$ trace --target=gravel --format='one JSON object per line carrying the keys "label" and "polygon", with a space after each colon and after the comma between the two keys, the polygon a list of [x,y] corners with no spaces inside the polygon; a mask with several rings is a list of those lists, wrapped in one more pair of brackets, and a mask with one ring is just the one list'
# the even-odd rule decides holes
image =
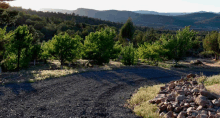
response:
{"label": "gravel", "polygon": [[[164,83],[168,82],[172,80],[176,80],[187,73],[186,71],[182,72],[167,70],[163,69],[159,69],[155,67],[140,67],[138,68],[134,68],[120,69],[108,71],[104,71],[88,72],[78,74],[74,74],[63,77],[46,80],[33,83],[9,84],[4,86],[0,86],[0,117],[7,118],[48,118],[64,118],[87,117],[97,117],[138,118],[131,110],[124,107],[126,100],[130,98],[132,94],[136,90],[140,87],[148,84],[147,80],[155,80],[159,82]],[[204,72],[203,71],[204,75],[209,75],[218,74],[218,72]],[[201,72],[190,72],[199,74]]]}

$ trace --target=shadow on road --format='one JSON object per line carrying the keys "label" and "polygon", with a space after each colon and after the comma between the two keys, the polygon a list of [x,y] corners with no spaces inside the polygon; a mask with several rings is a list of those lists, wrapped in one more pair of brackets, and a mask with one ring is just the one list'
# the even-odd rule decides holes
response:
{"label": "shadow on road", "polygon": [[[11,83],[13,84],[6,84],[5,86],[6,88],[10,88],[14,94],[19,95],[20,92],[22,91],[29,92],[36,91],[36,89],[32,87],[31,83],[19,83],[21,84],[15,83]],[[1,92],[0,94],[1,96]]]}

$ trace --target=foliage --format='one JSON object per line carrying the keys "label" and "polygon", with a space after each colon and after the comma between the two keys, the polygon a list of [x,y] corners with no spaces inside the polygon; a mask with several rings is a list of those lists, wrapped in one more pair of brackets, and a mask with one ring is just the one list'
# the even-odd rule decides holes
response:
{"label": "foliage", "polygon": [[129,41],[132,40],[134,32],[135,32],[135,27],[134,29],[133,23],[131,18],[128,18],[128,19],[125,24],[124,24],[120,30],[120,36],[122,39],[129,40]]}
{"label": "foliage", "polygon": [[107,29],[103,29],[100,31],[96,31],[95,33],[91,32],[88,36],[85,37],[84,46],[84,52],[83,57],[86,59],[94,60],[97,64],[109,63],[109,60],[114,57],[116,56],[117,51],[114,50],[114,46],[115,44],[114,40],[113,40],[116,35],[115,30],[114,30],[110,28],[105,28]]}
{"label": "foliage", "polygon": [[192,40],[195,39],[196,31],[195,33],[192,29],[190,32],[190,27],[188,26],[189,27],[185,27],[182,31],[178,30],[176,36],[171,38],[171,39],[168,40],[168,43],[166,43],[165,48],[169,50],[169,54],[170,58],[175,60],[176,63],[182,59],[184,59],[186,55],[186,53],[192,46]]}
{"label": "foliage", "polygon": [[219,35],[218,32],[213,32],[215,31],[211,32],[211,34],[207,34],[204,40],[203,41],[203,46],[206,52],[207,51],[213,51],[215,54],[215,58],[218,59],[217,54],[219,54],[220,52],[219,48],[220,44],[219,46],[220,40],[220,36],[219,38],[220,33]]}
{"label": "foliage", "polygon": [[121,60],[124,65],[135,65],[137,62],[138,58],[137,54],[137,50],[134,48],[132,43],[129,43],[129,45],[124,47],[123,48],[121,53],[122,57],[122,60]]}
{"label": "foliage", "polygon": [[[21,67],[28,67],[29,63],[31,58],[30,58],[32,54],[31,49],[34,47],[30,44],[32,44],[33,38],[31,34],[30,34],[27,26],[25,25],[23,26],[19,26],[14,32],[13,36],[8,44],[6,48],[6,54],[4,56],[4,60],[5,58],[3,65],[6,69],[11,70],[12,68],[12,70],[16,68],[18,71],[20,68]],[[17,66],[14,65],[15,61],[17,65]]]}
{"label": "foliage", "polygon": [[167,58],[166,55],[168,52],[168,50],[164,48],[163,44],[161,42],[157,41],[152,44],[146,42],[142,45],[139,46],[138,51],[139,58],[144,59],[146,59],[154,61],[161,61]]}
{"label": "foliage", "polygon": [[59,35],[55,35],[52,40],[48,41],[48,42],[43,44],[42,47],[43,52],[42,53],[42,58],[46,59],[51,56],[53,56],[58,59],[61,63],[62,66],[66,60],[67,61],[71,62],[73,59],[78,58],[79,58],[81,53],[80,52],[80,47],[82,47],[81,40],[82,40],[81,37],[77,36],[74,37],[76,38],[71,38],[66,32],[64,35],[60,34]]}
{"label": "foliage", "polygon": [[151,29],[147,31],[146,32],[144,35],[142,41],[143,39],[143,43],[144,42],[152,43],[155,42],[157,39],[158,41],[157,34],[154,29]]}

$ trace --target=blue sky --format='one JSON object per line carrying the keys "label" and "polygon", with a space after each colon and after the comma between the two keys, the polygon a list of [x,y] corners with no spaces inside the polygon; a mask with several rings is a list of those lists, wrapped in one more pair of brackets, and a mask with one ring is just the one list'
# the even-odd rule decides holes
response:
{"label": "blue sky", "polygon": [[141,10],[145,10],[161,12],[190,12],[205,11],[220,12],[220,0],[15,0],[17,1],[10,2],[11,6],[20,6],[27,9],[30,8],[36,10],[38,10],[42,8],[65,9],[70,10],[74,10],[78,8],[87,8],[99,10],[109,10],[113,9],[118,10],[126,10],[130,11]]}

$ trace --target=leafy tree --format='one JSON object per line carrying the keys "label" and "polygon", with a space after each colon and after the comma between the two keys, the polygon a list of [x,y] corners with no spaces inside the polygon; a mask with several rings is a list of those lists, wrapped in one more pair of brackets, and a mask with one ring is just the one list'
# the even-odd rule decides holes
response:
{"label": "leafy tree", "polygon": [[129,43],[128,46],[123,47],[122,50],[121,54],[122,56],[122,63],[125,65],[133,65],[137,63],[137,58],[138,60],[137,53],[137,52],[135,48],[134,48],[132,43]]}
{"label": "leafy tree", "polygon": [[171,39],[168,40],[168,44],[167,42],[165,46],[169,51],[169,54],[172,54],[169,56],[171,56],[170,58],[174,59],[176,63],[176,66],[179,60],[180,62],[180,60],[185,58],[186,54],[186,53],[192,46],[192,40],[196,39],[195,38],[196,32],[195,33],[192,29],[190,32],[190,27],[188,26],[189,27],[185,27],[182,31],[178,30],[176,36],[171,38]]}
{"label": "leafy tree", "polygon": [[80,57],[80,47],[82,47],[82,45],[80,41],[82,40],[82,38],[78,36],[75,36],[75,38],[70,37],[66,32],[63,36],[62,34],[56,35],[54,36],[51,41],[48,41],[48,43],[44,44],[42,48],[43,50],[43,56],[46,57],[50,56],[51,55],[57,58],[61,63],[62,66],[66,60],[70,62],[74,59],[78,57]]}
{"label": "leafy tree", "polygon": [[6,30],[7,27],[6,26],[2,29],[1,27],[0,30],[0,64],[3,59],[4,54],[5,55],[6,48],[6,44],[8,44],[11,37],[13,33],[11,32],[7,33]]}
{"label": "leafy tree", "polygon": [[220,35],[219,37],[220,33],[219,35],[218,32],[213,31],[213,32],[210,33],[212,34],[207,34],[204,40],[203,41],[203,46],[206,52],[207,51],[213,51],[215,54],[215,58],[217,61],[218,57],[217,55],[220,53],[219,47],[220,45],[219,46],[220,40]]}
{"label": "leafy tree", "polygon": [[7,46],[5,57],[6,60],[9,60],[9,64],[7,63],[6,65],[10,65],[10,61],[13,62],[15,62],[14,60],[10,60],[11,57],[12,57],[16,58],[16,64],[17,64],[16,68],[19,72],[20,67],[27,67],[29,65],[31,54],[32,44],[33,38],[31,34],[29,33],[28,26],[24,25],[25,26],[19,26],[14,32],[13,36]]}
{"label": "leafy tree", "polygon": [[133,19],[129,18],[128,19],[124,25],[122,27],[120,31],[120,37],[124,39],[122,40],[126,40],[131,41],[133,37],[133,35],[135,31],[135,26],[134,28],[132,20]]}
{"label": "leafy tree", "polygon": [[157,39],[158,41],[157,34],[153,28],[149,29],[151,30],[146,31],[145,35],[144,35],[142,40],[144,41],[142,42],[147,42],[152,43],[156,41]]}
{"label": "leafy tree", "polygon": [[107,29],[103,29],[100,31],[92,32],[87,36],[85,37],[84,46],[84,52],[83,56],[85,59],[89,59],[93,60],[98,64],[109,63],[109,61],[112,57],[116,57],[114,56],[115,52],[114,47],[115,43],[114,40],[113,40],[116,35],[115,31],[114,30],[110,28],[105,28]]}

